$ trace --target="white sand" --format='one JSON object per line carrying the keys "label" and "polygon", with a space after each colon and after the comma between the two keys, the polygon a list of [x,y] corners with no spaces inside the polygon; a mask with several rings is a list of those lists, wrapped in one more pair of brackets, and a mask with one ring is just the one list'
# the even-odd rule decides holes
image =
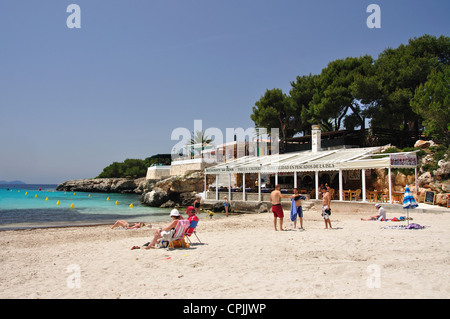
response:
{"label": "white sand", "polygon": [[[205,220],[202,213],[198,234],[204,245],[194,245],[187,249],[129,250],[134,245],[142,245],[153,237],[153,229],[125,230],[112,230],[107,226],[63,228],[0,232],[0,298],[234,298],[450,298],[450,213],[410,213],[414,223],[431,226],[422,230],[381,229],[385,226],[407,223],[361,221],[360,217],[367,217],[371,214],[354,213],[350,214],[334,213],[331,218],[334,230],[325,230],[323,220],[317,211],[305,212],[304,231],[274,232],[272,213],[234,216],[217,220]],[[388,218],[400,215],[388,213]],[[287,217],[284,226],[289,229]]]}

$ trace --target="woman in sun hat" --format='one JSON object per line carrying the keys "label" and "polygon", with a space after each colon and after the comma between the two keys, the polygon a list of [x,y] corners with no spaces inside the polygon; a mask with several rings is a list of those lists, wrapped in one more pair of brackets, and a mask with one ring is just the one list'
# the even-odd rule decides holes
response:
{"label": "woman in sun hat", "polygon": [[376,216],[377,220],[386,220],[386,210],[381,206],[382,205],[378,203],[374,205],[376,206],[375,207],[378,211],[378,215]]}
{"label": "woman in sun hat", "polygon": [[[171,224],[164,228],[162,228],[156,229],[154,236],[151,242],[148,243],[144,245],[146,249],[153,248],[159,239],[163,237],[164,235],[168,235],[172,229],[175,229],[177,225],[179,220],[181,219],[181,215],[177,209],[173,209],[170,213],[170,218],[171,216],[172,220]],[[139,249],[140,247],[138,246],[134,246],[130,249]]]}
{"label": "woman in sun hat", "polygon": [[375,205],[375,209],[379,210],[378,211],[378,215],[370,217],[369,219],[365,219],[361,218],[361,220],[374,220],[385,221],[386,219],[386,210],[381,206],[382,205],[378,203],[376,204]]}

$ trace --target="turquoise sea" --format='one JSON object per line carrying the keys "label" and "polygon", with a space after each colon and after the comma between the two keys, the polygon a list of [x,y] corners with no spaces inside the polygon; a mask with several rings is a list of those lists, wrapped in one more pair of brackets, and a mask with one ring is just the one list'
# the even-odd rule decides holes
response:
{"label": "turquoise sea", "polygon": [[[170,220],[168,217],[170,209],[143,206],[140,201],[140,195],[130,194],[104,193],[70,192],[55,191],[57,185],[0,185],[0,230],[26,229],[31,228],[54,227],[74,226],[104,224],[113,224],[116,220],[123,219],[129,222],[141,221],[146,223]],[[73,203],[74,208],[70,208]],[[130,209],[130,204],[134,205]]]}

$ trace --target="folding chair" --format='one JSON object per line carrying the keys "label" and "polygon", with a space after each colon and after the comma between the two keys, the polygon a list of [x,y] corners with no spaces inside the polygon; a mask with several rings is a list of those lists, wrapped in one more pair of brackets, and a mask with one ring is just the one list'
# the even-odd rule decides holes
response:
{"label": "folding chair", "polygon": [[195,230],[197,226],[199,221],[197,220],[192,220],[190,223],[190,225],[186,233],[186,238],[187,236],[188,240],[192,245],[192,240],[191,242],[190,237],[193,233],[195,235],[199,243],[201,243],[201,242]]}
{"label": "folding chair", "polygon": [[175,248],[173,244],[173,242],[178,241],[180,241],[182,246],[184,247],[184,240],[183,240],[186,233],[190,226],[190,222],[187,220],[179,220],[175,229],[176,230],[171,230],[171,232],[167,235],[160,239],[160,248],[163,242],[168,242],[167,246],[168,250],[172,245],[172,248]]}

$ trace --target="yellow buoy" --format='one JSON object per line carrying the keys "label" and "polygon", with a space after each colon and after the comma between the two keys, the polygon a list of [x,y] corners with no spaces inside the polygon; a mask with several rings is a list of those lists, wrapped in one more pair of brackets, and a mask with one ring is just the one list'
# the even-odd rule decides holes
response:
{"label": "yellow buoy", "polygon": [[119,205],[119,202],[116,200],[115,204],[118,205]]}
{"label": "yellow buoy", "polygon": [[25,195],[28,195],[27,191],[26,193],[25,191]]}
{"label": "yellow buoy", "polygon": [[45,200],[48,201],[48,197],[46,197]]}
{"label": "yellow buoy", "polygon": [[76,195],[76,193],[73,193],[73,195]]}
{"label": "yellow buoy", "polygon": [[75,205],[72,203],[70,207],[72,209],[74,209]]}
{"label": "yellow buoy", "polygon": [[20,193],[20,190],[17,191]]}
{"label": "yellow buoy", "polygon": [[133,208],[133,204],[132,203],[128,206],[131,208]]}
{"label": "yellow buoy", "polygon": [[37,198],[38,197],[36,193],[35,198]]}
{"label": "yellow buoy", "polygon": [[60,201],[58,200],[56,204],[58,207],[60,205]]}
{"label": "yellow buoy", "polygon": [[91,195],[91,194],[89,194],[88,196],[90,199]]}
{"label": "yellow buoy", "polygon": [[106,200],[109,201],[110,200],[108,196]]}

